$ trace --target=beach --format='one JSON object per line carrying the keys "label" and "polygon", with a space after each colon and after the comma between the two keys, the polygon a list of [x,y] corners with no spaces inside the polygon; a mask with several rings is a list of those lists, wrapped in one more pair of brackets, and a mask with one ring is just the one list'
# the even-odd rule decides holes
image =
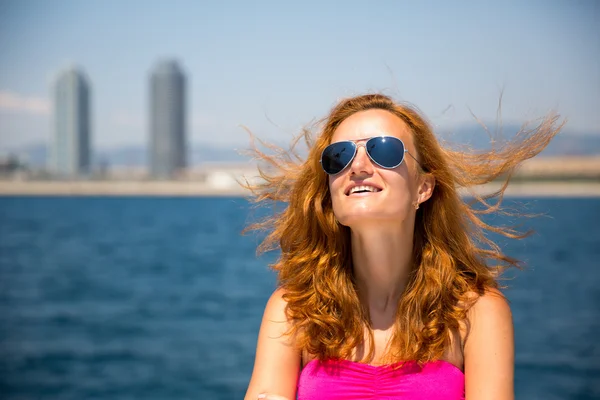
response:
{"label": "beach", "polygon": [[[114,170],[104,176],[87,179],[56,180],[37,177],[31,174],[17,174],[0,179],[0,195],[7,196],[23,195],[30,196],[178,196],[250,196],[249,192],[239,184],[247,179],[251,184],[260,182],[256,165],[247,163],[215,163],[193,167],[181,172],[176,179],[166,180],[154,180],[147,177],[144,169]],[[542,157],[526,161],[515,173],[504,195],[518,197],[600,197],[600,156],[577,157],[572,156]],[[495,181],[472,189],[473,193],[482,194],[494,192],[501,188],[502,181]],[[470,190],[460,189],[462,194],[468,195]]]}
{"label": "beach", "polygon": [[[249,196],[250,192],[239,185],[226,185],[216,186],[209,182],[189,181],[0,181],[0,196],[145,196],[183,197],[188,196],[214,197],[227,196]],[[600,197],[600,182],[571,181],[514,181],[508,187],[504,195],[514,197]],[[492,193],[500,189],[501,183],[491,183],[473,188],[473,193],[484,194]],[[469,195],[469,190],[461,190],[462,195]]]}

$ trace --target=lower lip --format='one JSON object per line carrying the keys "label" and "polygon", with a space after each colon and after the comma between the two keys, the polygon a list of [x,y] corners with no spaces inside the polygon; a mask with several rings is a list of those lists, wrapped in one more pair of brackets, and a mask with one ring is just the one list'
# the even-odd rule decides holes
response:
{"label": "lower lip", "polygon": [[349,197],[363,197],[371,195],[375,195],[376,194],[381,193],[381,191],[377,192],[365,192],[355,193],[347,195]]}

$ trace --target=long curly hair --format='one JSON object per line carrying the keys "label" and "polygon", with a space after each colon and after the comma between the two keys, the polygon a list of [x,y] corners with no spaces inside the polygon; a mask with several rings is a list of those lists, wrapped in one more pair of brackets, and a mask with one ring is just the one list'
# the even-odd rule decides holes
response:
{"label": "long curly hair", "polygon": [[[384,359],[390,362],[409,360],[424,362],[440,359],[449,345],[451,331],[458,329],[476,298],[490,288],[498,288],[497,278],[506,267],[519,266],[518,261],[504,254],[498,246],[486,236],[486,231],[512,238],[521,238],[527,235],[510,227],[493,227],[482,220],[482,215],[497,212],[507,212],[500,206],[511,175],[522,162],[541,152],[562,127],[557,115],[549,114],[533,130],[524,126],[514,138],[487,151],[458,150],[443,146],[438,142],[431,127],[414,107],[396,102],[390,97],[380,94],[367,94],[342,100],[331,111],[327,117],[317,123],[318,135],[314,140],[311,129],[305,129],[288,150],[277,149],[276,154],[268,154],[254,146],[254,150],[262,162],[260,183],[246,183],[258,204],[273,202],[284,204],[284,208],[258,223],[249,226],[247,230],[265,230],[269,233],[259,247],[259,252],[280,249],[280,258],[271,266],[277,273],[279,286],[284,289],[287,316],[292,325],[289,331],[299,349],[321,360],[351,357],[354,349],[365,344],[364,329],[369,327],[370,343],[374,341],[368,310],[359,301],[354,278],[349,229],[335,221],[328,179],[319,162],[322,151],[329,144],[336,129],[345,119],[357,112],[373,109],[387,110],[409,125],[424,173],[433,174],[436,183],[433,195],[417,209],[414,231],[413,268],[406,288],[398,303],[392,338]],[[484,196],[472,191],[473,200],[466,202],[460,192],[501,178],[504,183],[498,191]],[[302,137],[310,149],[305,160],[294,150]],[[373,357],[373,346],[367,343],[365,359]]]}

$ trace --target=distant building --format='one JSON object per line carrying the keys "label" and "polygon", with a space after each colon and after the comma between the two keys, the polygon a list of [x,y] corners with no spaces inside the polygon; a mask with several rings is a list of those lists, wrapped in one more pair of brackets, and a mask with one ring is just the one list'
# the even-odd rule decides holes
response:
{"label": "distant building", "polygon": [[64,177],[72,177],[86,175],[91,172],[91,137],[90,86],[87,78],[80,69],[73,67],[60,72],[56,80],[54,88],[54,120],[53,139],[51,145],[49,169],[55,174]]}
{"label": "distant building", "polygon": [[174,177],[182,169],[186,167],[186,79],[178,63],[170,60],[159,62],[151,72],[150,79],[150,135],[149,158],[149,170],[152,177],[161,179]]}

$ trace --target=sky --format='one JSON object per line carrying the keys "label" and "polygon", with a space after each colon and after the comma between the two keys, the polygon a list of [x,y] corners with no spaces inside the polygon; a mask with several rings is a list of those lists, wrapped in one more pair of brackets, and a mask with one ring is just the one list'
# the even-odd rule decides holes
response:
{"label": "sky", "polygon": [[600,2],[572,0],[488,1],[300,1],[220,1],[26,0],[0,0],[0,150],[50,141],[52,133],[52,85],[59,71],[74,64],[84,70],[92,86],[92,141],[95,148],[108,149],[124,146],[143,146],[148,142],[149,72],[160,59],[177,59],[188,79],[188,141],[193,144],[204,143],[227,146],[249,142],[244,126],[263,139],[286,142],[309,122],[323,117],[339,99],[367,92],[381,92],[418,106],[436,129],[455,131],[474,120],[472,114],[491,124],[496,118],[499,98],[502,93],[502,119],[505,125],[533,120],[555,110],[568,120],[565,130],[574,134],[588,133],[600,135]]}

